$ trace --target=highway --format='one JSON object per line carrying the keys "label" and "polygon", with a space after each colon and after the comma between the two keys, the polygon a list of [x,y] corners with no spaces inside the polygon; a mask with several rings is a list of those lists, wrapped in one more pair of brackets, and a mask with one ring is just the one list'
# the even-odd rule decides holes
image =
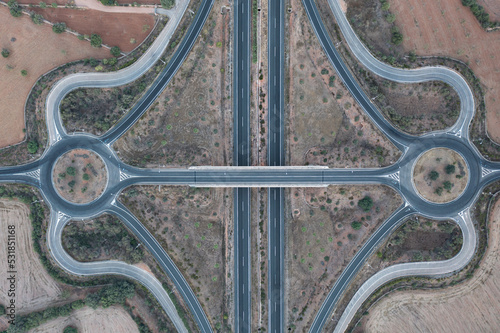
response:
{"label": "highway", "polygon": [[[268,1],[268,124],[268,166],[285,166],[284,127],[284,11],[284,0]],[[271,187],[268,191],[268,311],[268,331],[273,333],[283,332],[284,304],[284,254],[284,192],[282,188]]]}
{"label": "highway", "polygon": [[[388,167],[375,169],[331,169],[323,167],[297,167],[285,166],[283,151],[283,73],[283,20],[283,1],[270,1],[269,16],[269,146],[268,167],[249,167],[248,137],[246,148],[242,137],[235,139],[235,151],[234,166],[220,167],[203,166],[183,169],[142,169],[123,164],[112,148],[112,143],[136,122],[170,80],[185,59],[200,32],[213,4],[213,0],[203,0],[185,36],[165,69],[136,105],[107,133],[101,137],[79,133],[68,135],[62,126],[59,114],[59,105],[65,94],[79,87],[107,87],[126,83],[138,77],[154,64],[163,52],[176,25],[173,17],[169,22],[168,33],[162,32],[150,49],[133,65],[123,71],[112,73],[75,74],[62,79],[52,88],[46,101],[49,144],[47,149],[39,160],[25,165],[0,168],[0,183],[22,183],[37,187],[52,210],[47,242],[51,253],[59,264],[69,272],[79,275],[118,274],[137,280],[149,289],[159,301],[179,331],[186,329],[174,312],[167,293],[145,272],[116,261],[97,263],[79,263],[70,258],[61,245],[61,229],[69,220],[91,218],[106,212],[119,216],[135,235],[154,256],[181,294],[201,332],[212,332],[211,324],[191,288],[169,256],[149,232],[117,199],[126,187],[137,184],[184,185],[206,187],[235,187],[235,267],[237,278],[235,285],[236,331],[247,331],[250,326],[250,252],[250,242],[249,187],[269,187],[268,249],[269,267],[269,332],[283,332],[283,256],[284,252],[283,223],[283,187],[312,186],[327,186],[331,184],[384,184],[398,191],[405,202],[369,239],[354,257],[330,291],[312,324],[309,332],[320,332],[329,318],[339,299],[365,261],[377,247],[406,217],[416,213],[436,219],[453,218],[463,231],[464,243],[460,253],[450,260],[434,263],[416,263],[392,266],[379,272],[363,284],[350,302],[335,331],[341,332],[345,329],[361,304],[376,288],[390,280],[407,275],[427,275],[437,276],[454,272],[467,264],[475,251],[477,239],[469,211],[485,186],[500,179],[500,163],[485,160],[469,140],[468,128],[474,115],[474,99],[468,85],[458,73],[444,67],[423,68],[414,70],[405,70],[393,68],[376,60],[359,41],[335,1],[328,1],[353,53],[369,69],[383,77],[401,82],[416,82],[439,80],[449,83],[461,97],[461,113],[457,122],[448,130],[428,133],[421,136],[410,136],[395,129],[378,111],[350,73],[332,44],[313,0],[303,0],[306,11],[320,42],[339,77],[375,124],[403,153],[398,162]],[[469,170],[469,180],[463,194],[450,203],[436,204],[423,200],[416,191],[412,182],[412,168],[421,153],[436,147],[445,147],[455,150],[464,158]],[[68,151],[76,148],[90,149],[102,157],[108,171],[108,182],[103,194],[91,203],[80,205],[67,202],[58,195],[52,180],[52,170],[58,158]],[[248,125],[244,113],[248,111],[248,77],[243,79],[246,58],[250,53],[249,44],[242,43],[234,48],[239,50],[234,63],[242,62],[241,68],[236,68],[234,85],[243,88],[241,98],[236,98],[238,117],[243,116],[243,122],[234,125],[239,137]],[[249,2],[235,2],[241,12],[241,16],[235,12],[235,25],[248,18],[250,7],[243,13]],[[187,8],[186,2],[180,2],[178,15]],[[248,43],[249,39],[243,33],[241,41]]]}
{"label": "highway", "polygon": [[[251,49],[250,45],[251,11],[251,1],[243,0],[234,0],[234,29],[233,42],[234,46],[233,59],[233,143],[234,148],[233,155],[233,166],[250,166],[250,93],[251,85],[250,81]],[[235,306],[234,321],[234,328],[236,332],[251,332],[251,249],[250,228],[251,224],[250,209],[251,196],[249,188],[235,188],[233,192],[234,212],[234,264],[235,286],[234,302]]]}

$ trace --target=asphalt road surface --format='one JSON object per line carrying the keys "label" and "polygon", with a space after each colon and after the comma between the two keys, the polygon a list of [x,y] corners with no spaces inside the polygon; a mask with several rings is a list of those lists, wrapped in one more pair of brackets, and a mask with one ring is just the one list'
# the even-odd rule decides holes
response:
{"label": "asphalt road surface", "polygon": [[[234,105],[233,112],[233,139],[234,143],[233,160],[235,166],[250,166],[250,74],[251,49],[250,45],[251,11],[251,1],[241,0],[234,0],[234,23],[233,86]],[[235,304],[234,325],[236,332],[251,332],[251,268],[250,227],[251,223],[250,214],[250,188],[236,188],[233,193],[234,211],[234,228],[235,242],[234,246],[235,270]]]}

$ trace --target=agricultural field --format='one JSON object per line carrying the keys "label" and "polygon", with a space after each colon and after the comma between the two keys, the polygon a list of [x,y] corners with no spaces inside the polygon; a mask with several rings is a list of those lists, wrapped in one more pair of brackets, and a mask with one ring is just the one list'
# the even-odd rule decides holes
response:
{"label": "agricultural field", "polygon": [[140,120],[124,135],[114,145],[121,159],[126,163],[142,167],[208,165],[231,165],[232,156],[231,151],[232,126],[231,75],[226,74],[229,68],[230,13],[221,14],[222,3],[216,3],[213,8],[198,39],[188,57],[167,87]]}
{"label": "agricultural field", "polygon": [[[65,63],[90,57],[97,58],[109,57],[109,50],[92,48],[88,42],[78,40],[76,36],[67,33],[59,34],[54,33],[48,24],[35,25],[27,15],[16,18],[10,15],[8,8],[0,5],[0,30],[4,33],[0,34],[0,47],[9,51],[8,58],[0,57],[0,89],[2,93],[2,102],[0,106],[0,116],[3,120],[0,124],[0,147],[4,147],[21,142],[25,136],[25,122],[24,109],[27,98],[33,85],[40,76],[48,71]],[[33,54],[36,54],[36,61],[33,61]]]}
{"label": "agricultural field", "polygon": [[184,187],[133,186],[124,190],[120,197],[121,201],[131,210],[156,238],[170,256],[185,277],[207,314],[208,318],[214,327],[223,327],[232,321],[231,300],[233,275],[232,246],[232,204],[233,200],[232,189],[219,188],[211,189]]}
{"label": "agricultural field", "polygon": [[477,3],[485,8],[486,12],[490,15],[490,20],[495,21],[500,21],[500,4],[498,1],[492,0],[478,0]]}
{"label": "agricultural field", "polygon": [[441,332],[480,332],[496,331],[500,325],[500,320],[497,314],[500,309],[499,297],[500,293],[499,285],[500,272],[498,263],[500,250],[500,204],[497,199],[490,213],[489,226],[489,242],[484,258],[479,267],[472,277],[462,284],[435,291],[412,291],[396,292],[382,299],[371,308],[367,317],[363,320],[362,327],[364,332],[399,332],[403,330],[407,332],[420,332],[424,331]]}
{"label": "agricultural field", "polygon": [[351,259],[372,233],[401,205],[402,201],[395,191],[383,186],[330,186],[326,188],[294,188],[286,191],[287,196],[285,213],[287,217],[285,234],[286,240],[286,273],[288,281],[285,292],[288,297],[285,324],[297,332],[305,331],[311,325],[317,310],[326,297],[329,290]]}
{"label": "agricultural field", "polygon": [[81,35],[88,36],[92,34],[98,34],[102,39],[102,43],[111,47],[118,46],[123,52],[129,52],[136,48],[149,34],[152,30],[155,24],[155,16],[147,14],[108,13],[90,9],[50,8],[32,8],[33,11],[40,14],[47,20],[54,23],[59,22],[64,22],[68,28],[77,32]]}
{"label": "agricultural field", "polygon": [[60,317],[43,324],[29,332],[34,333],[42,333],[63,332],[64,328],[71,327],[76,328],[78,332],[83,332],[87,333],[96,332],[123,333],[139,333],[139,330],[136,324],[132,318],[123,307],[115,306],[99,310],[86,307],[74,311],[69,317]]}
{"label": "agricultural field", "polygon": [[287,26],[291,27],[287,42],[289,57],[288,69],[286,74],[289,78],[287,112],[288,133],[287,158],[289,165],[327,165],[331,167],[378,167],[393,164],[400,157],[400,152],[390,142],[372,123],[359,107],[350,94],[341,83],[325,55],[311,27],[300,0],[291,0],[292,9]]}

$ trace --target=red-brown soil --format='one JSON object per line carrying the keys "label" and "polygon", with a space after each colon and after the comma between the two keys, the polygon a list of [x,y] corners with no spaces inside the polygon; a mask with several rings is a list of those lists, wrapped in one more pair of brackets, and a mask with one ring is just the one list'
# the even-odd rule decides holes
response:
{"label": "red-brown soil", "polygon": [[122,51],[129,52],[139,45],[148,35],[151,31],[155,23],[155,19],[153,15],[141,14],[109,13],[92,10],[61,8],[49,8],[45,9],[37,8],[33,8],[34,11],[43,15],[46,20],[53,22],[65,22],[69,29],[74,30],[83,35],[90,35],[94,33],[101,36],[104,44],[111,46],[118,46]]}
{"label": "red-brown soil", "polygon": [[497,57],[500,52],[500,32],[486,32],[480,25],[468,7],[464,7],[459,0],[445,0],[441,1],[427,0],[404,0],[400,1],[390,0],[390,9],[396,16],[396,23],[404,36],[403,46],[407,52],[415,49],[416,55],[429,56],[444,56],[458,59],[468,64],[474,72],[480,79],[485,91],[485,101],[487,113],[486,121],[489,135],[494,140],[500,143],[500,108],[497,103],[500,99],[500,66]]}
{"label": "red-brown soil", "polygon": [[477,3],[485,8],[486,12],[490,15],[490,21],[499,21],[500,19],[500,2],[497,0],[477,0]]}
{"label": "red-brown soil", "polygon": [[[32,23],[29,17],[24,15],[18,18],[12,17],[6,7],[0,5],[0,48],[6,48],[11,52],[8,58],[0,58],[0,143],[0,147],[16,144],[24,139],[24,106],[29,93],[33,85],[40,76],[48,71],[65,63],[89,57],[100,58],[109,57],[109,50],[92,48],[88,42],[78,40],[75,36],[66,33],[60,34],[53,33],[51,28],[47,23],[39,26]],[[27,70],[27,76],[23,77],[20,73],[23,69]],[[36,54],[36,61],[32,60]]]}

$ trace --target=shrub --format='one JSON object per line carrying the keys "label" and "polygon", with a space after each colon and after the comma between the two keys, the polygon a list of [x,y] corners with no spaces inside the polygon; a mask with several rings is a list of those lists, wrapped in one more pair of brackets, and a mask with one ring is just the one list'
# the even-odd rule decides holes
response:
{"label": "shrub", "polygon": [[57,8],[58,7],[57,3],[53,3],[51,4],[52,8]]}
{"label": "shrub", "polygon": [[85,39],[84,35],[79,35],[76,37],[80,40],[84,40]]}
{"label": "shrub", "polygon": [[74,187],[76,183],[75,180],[73,180],[69,182],[68,185],[71,189],[72,188]]}
{"label": "shrub", "polygon": [[367,196],[364,197],[364,198],[358,201],[358,205],[363,211],[368,212],[373,206],[373,201],[371,197]]}
{"label": "shrub", "polygon": [[33,22],[34,23],[38,25],[40,25],[42,24],[44,20],[42,15],[36,13],[32,13],[30,16]]}
{"label": "shrub", "polygon": [[15,0],[10,0],[8,3],[9,10],[12,16],[15,17],[20,17],[22,14],[22,9],[19,5]]}
{"label": "shrub", "polygon": [[38,151],[39,146],[37,141],[33,140],[34,141],[29,141],[27,146],[29,153],[34,154]]}
{"label": "shrub", "polygon": [[121,51],[119,47],[118,46],[114,46],[110,49],[110,53],[115,57],[119,57],[121,55]]}
{"label": "shrub", "polygon": [[358,221],[354,221],[351,223],[351,227],[355,230],[359,230],[361,228],[362,224],[362,223]]}
{"label": "shrub", "polygon": [[451,174],[455,173],[455,169],[456,169],[454,165],[450,164],[449,164],[445,167],[445,171],[447,174]]}
{"label": "shrub", "polygon": [[394,22],[396,18],[395,14],[391,13],[390,13],[386,15],[385,18],[388,23],[392,23]]}
{"label": "shrub", "polygon": [[78,332],[77,328],[70,326],[68,326],[64,328],[63,333],[78,333]]}
{"label": "shrub", "polygon": [[47,6],[45,2],[41,1],[39,4],[40,8],[46,8]]}
{"label": "shrub", "polygon": [[439,177],[439,173],[436,171],[434,170],[429,173],[429,177],[431,180],[435,180]]}
{"label": "shrub", "polygon": [[92,47],[99,48],[102,46],[102,38],[97,34],[92,34],[90,38],[90,42]]}
{"label": "shrub", "polygon": [[76,169],[75,168],[70,166],[70,168],[69,166],[66,170],[66,173],[71,176],[75,176],[76,172]]}
{"label": "shrub", "polygon": [[161,0],[161,6],[166,9],[170,9],[174,7],[175,3],[175,0]]}
{"label": "shrub", "polygon": [[10,51],[8,49],[4,48],[3,48],[1,52],[2,56],[2,57],[6,58],[10,55]]}
{"label": "shrub", "polygon": [[453,185],[454,184],[449,181],[445,181],[443,184],[444,189],[448,190],[449,192],[452,189]]}
{"label": "shrub", "polygon": [[392,32],[391,43],[395,45],[399,45],[401,44],[403,40],[403,36],[401,32],[396,28],[392,30]]}
{"label": "shrub", "polygon": [[22,71],[21,69],[21,75],[23,76],[27,76],[28,73],[27,70],[23,69]]}
{"label": "shrub", "polygon": [[82,175],[82,179],[88,181],[90,178],[89,174],[85,173]]}
{"label": "shrub", "polygon": [[443,191],[443,188],[442,187],[438,187],[435,191],[435,195],[436,194],[439,196],[441,196]]}
{"label": "shrub", "polygon": [[63,22],[59,22],[61,23],[55,23],[52,28],[53,32],[57,33],[61,33],[65,31],[66,29],[66,24]]}

